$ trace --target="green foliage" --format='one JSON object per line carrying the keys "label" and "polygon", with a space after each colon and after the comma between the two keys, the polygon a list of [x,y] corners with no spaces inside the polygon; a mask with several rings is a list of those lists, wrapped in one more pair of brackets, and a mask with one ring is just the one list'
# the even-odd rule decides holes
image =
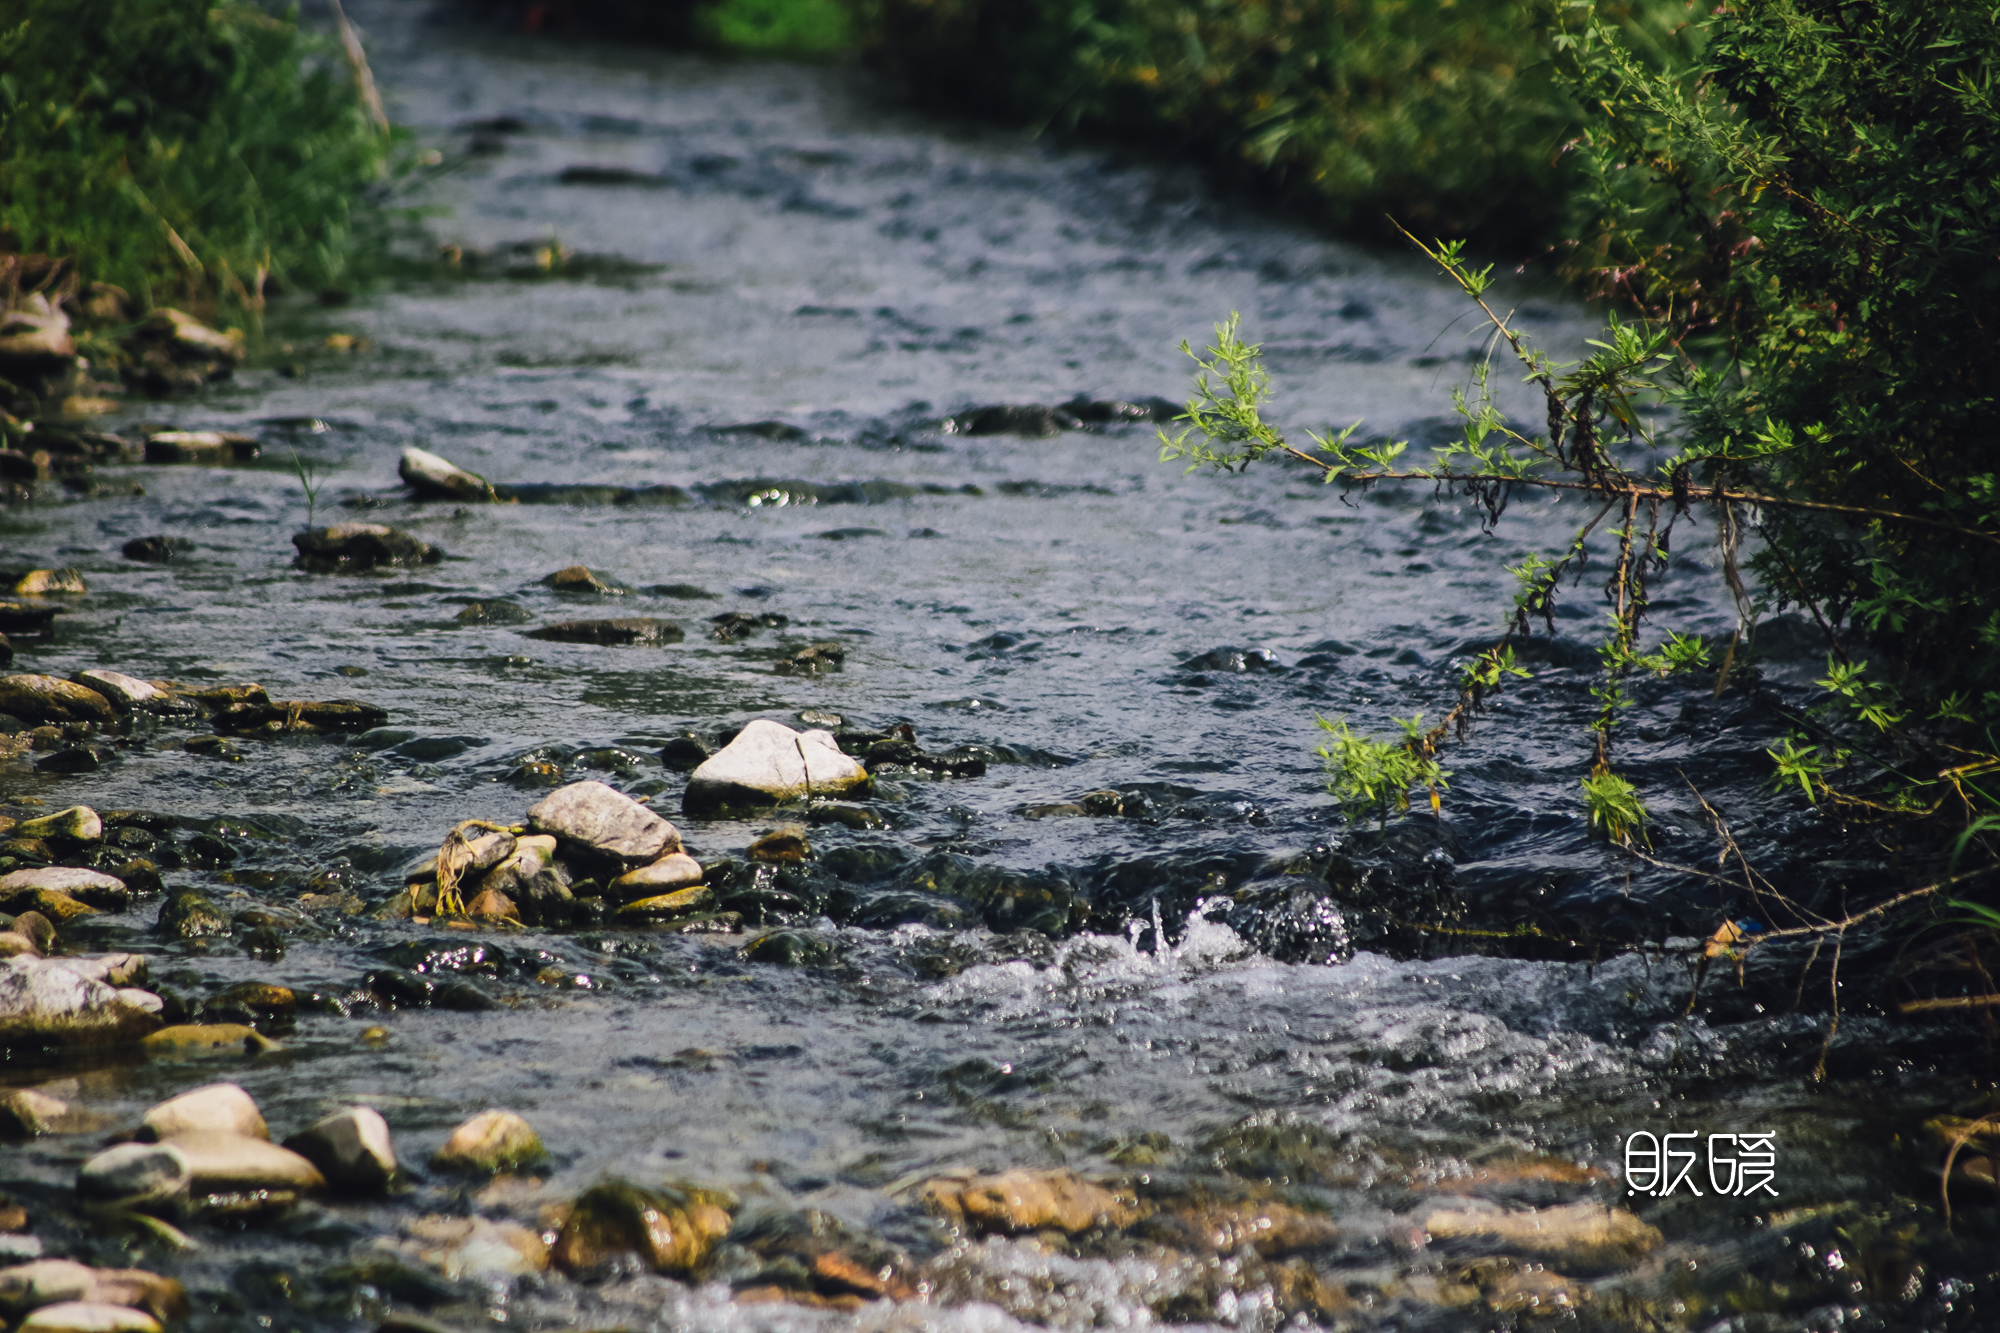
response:
{"label": "green foliage", "polygon": [[[875,44],[885,63],[935,100],[995,110],[1036,122],[1151,137],[1279,187],[1338,226],[1379,229],[1384,212],[1433,231],[1551,239],[1583,177],[1559,147],[1576,132],[1576,105],[1553,77],[1546,50],[1553,10],[1524,0],[883,0]],[[1616,11],[1630,42],[1650,53],[1684,49],[1687,6],[1674,0],[1631,0]]]}
{"label": "green foliage", "polygon": [[1328,769],[1330,790],[1352,819],[1374,816],[1384,826],[1391,811],[1406,813],[1410,807],[1410,790],[1421,787],[1427,791],[1433,812],[1439,808],[1449,775],[1438,763],[1421,725],[1421,713],[1409,719],[1395,719],[1405,734],[1400,741],[1379,741],[1353,733],[1344,719],[1316,719],[1331,739],[1316,750]]}
{"label": "green foliage", "polygon": [[1708,17],[1703,58],[1678,67],[1634,50],[1596,14],[1563,39],[1566,79],[1593,114],[1578,152],[1602,183],[1598,222],[1572,261],[1604,290],[1668,328],[1684,355],[1679,387],[1702,483],[1742,486],[1820,503],[1758,516],[1766,547],[1752,562],[1767,605],[1800,605],[1850,647],[1865,642],[1888,669],[1867,686],[1845,661],[1825,684],[1837,694],[1866,694],[1865,725],[1884,732],[1921,708],[1939,723],[2000,720],[2000,454],[1990,442],[2000,391],[2000,330],[1991,314],[2000,290],[2000,103],[2000,9],[1939,0],[1749,0]]}
{"label": "green foliage", "polygon": [[840,0],[723,0],[695,11],[696,32],[710,45],[746,54],[817,58],[833,56],[854,46],[857,35],[852,13]]}
{"label": "green foliage", "polygon": [[1615,844],[1628,847],[1636,834],[1642,840],[1649,816],[1635,786],[1614,772],[1596,771],[1582,779],[1581,790],[1590,827]]}
{"label": "green foliage", "polygon": [[370,122],[338,45],[302,34],[291,11],[281,17],[244,4],[211,8],[207,0],[0,0],[0,223],[23,249],[73,258],[86,279],[118,284],[145,305],[217,298],[254,307],[266,277],[311,290],[342,279],[359,228],[356,196],[380,177],[391,136]]}

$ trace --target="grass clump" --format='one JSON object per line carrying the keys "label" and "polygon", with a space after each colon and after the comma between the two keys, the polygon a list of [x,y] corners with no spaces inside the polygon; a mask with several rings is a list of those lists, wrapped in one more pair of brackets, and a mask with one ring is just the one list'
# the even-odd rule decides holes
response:
{"label": "grass clump", "polygon": [[393,137],[361,104],[353,73],[337,44],[301,31],[295,8],[276,13],[241,3],[212,7],[206,0],[0,0],[0,224],[13,248],[68,258],[83,279],[120,286],[143,307],[170,304],[256,308],[271,282],[317,291],[347,278],[355,245],[367,224],[363,195],[382,176]]}

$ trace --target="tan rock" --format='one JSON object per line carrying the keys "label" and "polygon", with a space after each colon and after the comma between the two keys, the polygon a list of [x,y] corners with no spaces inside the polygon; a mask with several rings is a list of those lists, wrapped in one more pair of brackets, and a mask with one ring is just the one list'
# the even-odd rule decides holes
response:
{"label": "tan rock", "polygon": [[268,1128],[255,1102],[246,1091],[236,1084],[224,1082],[197,1088],[156,1105],[147,1112],[142,1122],[144,1133],[155,1141],[169,1140],[187,1134],[227,1134],[269,1140]]}
{"label": "tan rock", "polygon": [[613,896],[624,899],[643,897],[649,898],[682,890],[702,883],[703,872],[699,863],[685,853],[677,851],[619,877],[611,882],[609,888]]}
{"label": "tan rock", "polygon": [[1234,1202],[1205,1201],[1177,1206],[1149,1223],[1148,1232],[1172,1247],[1196,1253],[1233,1254],[1247,1246],[1266,1259],[1329,1246],[1340,1232],[1330,1219],[1273,1200]]}
{"label": "tan rock", "polygon": [[12,1090],[0,1097],[0,1138],[28,1138],[51,1134],[89,1133],[103,1129],[110,1121],[102,1114],[74,1107],[58,1098],[36,1089],[23,1088]]}
{"label": "tan rock", "polygon": [[162,1333],[162,1324],[145,1311],[101,1302],[68,1302],[43,1307],[33,1312],[17,1326],[16,1333]]}
{"label": "tan rock", "polygon": [[23,956],[39,957],[41,952],[33,939],[26,935],[11,931],[0,931],[0,958]]}
{"label": "tan rock", "polygon": [[1056,1230],[1070,1233],[1127,1226],[1140,1216],[1135,1199],[1114,1193],[1071,1172],[1018,1170],[967,1179],[937,1178],[919,1187],[918,1197],[934,1211],[977,1232],[1004,1233]]}
{"label": "tan rock", "polygon": [[545,1156],[543,1143],[531,1126],[517,1114],[506,1110],[492,1109],[481,1113],[457,1127],[433,1158],[433,1165],[441,1169],[486,1172],[509,1170]]}
{"label": "tan rock", "polygon": [[467,914],[475,919],[520,922],[520,914],[516,904],[505,895],[494,890],[483,889],[466,905]]}
{"label": "tan rock", "polygon": [[279,1049],[279,1044],[264,1036],[248,1025],[232,1023],[174,1025],[159,1029],[141,1040],[140,1046],[150,1054],[168,1056],[195,1056],[220,1052],[241,1053],[247,1051],[255,1053]]}
{"label": "tan rock", "polygon": [[33,898],[39,893],[46,893],[103,911],[120,911],[130,905],[132,895],[124,881],[98,871],[76,867],[48,866],[14,871],[0,876],[0,904]]}
{"label": "tan rock", "polygon": [[188,1163],[192,1193],[225,1193],[275,1190],[305,1192],[322,1191],[327,1184],[321,1172],[305,1157],[261,1138],[233,1134],[197,1133],[178,1135],[165,1143],[179,1152]]}

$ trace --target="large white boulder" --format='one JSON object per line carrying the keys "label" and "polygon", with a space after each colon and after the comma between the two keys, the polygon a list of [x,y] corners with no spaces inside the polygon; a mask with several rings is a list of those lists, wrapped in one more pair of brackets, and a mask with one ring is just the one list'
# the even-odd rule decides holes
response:
{"label": "large white boulder", "polygon": [[712,816],[817,795],[834,795],[868,783],[868,774],[860,764],[840,750],[831,733],[823,730],[795,731],[779,723],[759,719],[748,724],[733,741],[694,770],[683,798],[683,811],[696,816]]}

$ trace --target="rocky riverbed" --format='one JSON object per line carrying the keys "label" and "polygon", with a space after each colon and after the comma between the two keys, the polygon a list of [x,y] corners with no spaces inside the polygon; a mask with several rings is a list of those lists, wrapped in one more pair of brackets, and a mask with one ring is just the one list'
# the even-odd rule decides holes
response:
{"label": "rocky riverbed", "polygon": [[[0,1314],[21,1329],[784,1329],[1233,1328],[1978,1329],[1989,1318],[1994,1161],[1962,1035],[1858,998],[1833,1024],[1825,958],[1703,943],[1747,907],[1728,886],[1610,853],[1578,814],[1596,615],[1588,588],[1524,651],[1536,688],[1500,695],[1452,766],[1443,817],[1353,823],[1324,794],[1314,714],[1377,724],[1449,703],[1455,664],[1494,631],[1521,553],[1564,536],[1570,506],[1519,501],[1494,531],[1422,494],[1339,495],[1280,473],[1184,478],[1153,460],[1188,366],[1173,348],[1234,308],[1268,348],[1287,421],[1432,436],[1478,341],[1431,275],[1258,214],[1165,165],[912,118],[877,99],[864,76],[532,42],[417,6],[355,4],[393,110],[446,158],[427,250],[392,294],[274,312],[265,342],[201,391],[37,420],[0,528],[10,660],[0,681]],[[1645,681],[1630,713],[1660,861],[1712,864],[1715,804],[1748,856],[1807,903],[1879,890],[1902,872],[1879,848],[1770,793],[1761,753],[1820,668],[1811,638],[1778,619],[1736,688]],[[1775,1191],[1634,1192],[1622,1149],[1631,1133],[1772,1134]],[[1655,606],[1711,633],[1733,623],[1695,530]],[[1514,296],[1559,347],[1588,332],[1581,313],[1526,290]],[[1937,1208],[1943,1147],[1957,1140],[1951,1231]],[[1901,945],[1855,934],[1848,965]]]}

